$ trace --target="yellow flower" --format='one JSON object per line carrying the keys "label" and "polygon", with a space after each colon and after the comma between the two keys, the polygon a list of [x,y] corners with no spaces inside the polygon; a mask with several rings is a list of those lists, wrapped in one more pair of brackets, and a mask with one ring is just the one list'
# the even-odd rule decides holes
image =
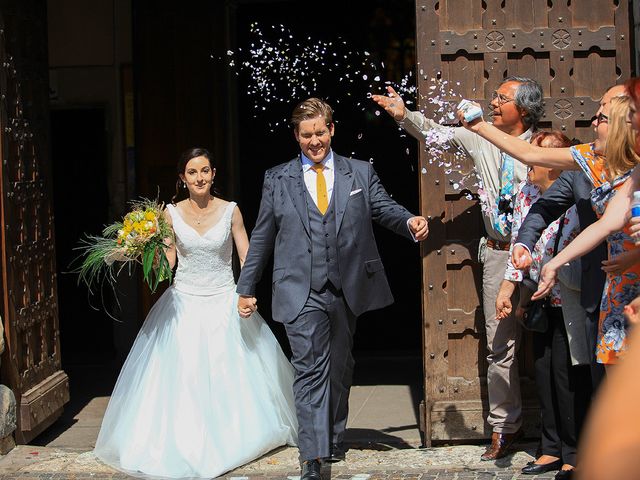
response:
{"label": "yellow flower", "polygon": [[156,217],[155,213],[152,211],[147,211],[145,214],[145,219],[148,221],[155,221]]}

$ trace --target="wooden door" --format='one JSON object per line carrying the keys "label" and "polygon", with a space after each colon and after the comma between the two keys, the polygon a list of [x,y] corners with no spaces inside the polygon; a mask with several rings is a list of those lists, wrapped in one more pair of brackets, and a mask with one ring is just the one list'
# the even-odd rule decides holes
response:
{"label": "wooden door", "polygon": [[[597,108],[599,98],[609,86],[622,82],[630,76],[629,3],[623,0],[418,0],[416,4],[418,83],[419,93],[428,93],[432,77],[460,84],[453,87],[466,98],[475,99],[486,106],[500,81],[511,74],[536,78],[544,87],[546,112],[541,126],[562,130],[567,136],[589,141],[594,137],[589,123]],[[419,160],[427,172],[421,176],[421,211],[430,218],[431,235],[423,247],[423,314],[425,398],[421,411],[426,441],[489,437],[491,431],[485,420],[487,415],[485,341],[484,323],[480,300],[481,269],[476,260],[478,240],[483,230],[477,199],[468,199],[474,188],[454,189],[460,174],[449,174],[423,150]],[[535,393],[532,382],[532,368],[525,342],[520,358],[525,429],[536,422]],[[425,95],[420,97],[419,106],[427,116],[435,116],[434,108]]]}
{"label": "wooden door", "polygon": [[0,170],[0,203],[2,294],[2,313],[7,343],[2,359],[1,381],[13,390],[18,404],[18,425],[15,439],[20,443],[27,443],[61,415],[63,406],[69,399],[68,377],[61,369],[59,338],[54,233],[49,156],[48,87],[46,4],[45,0],[1,0],[0,5],[0,155],[2,162]]}
{"label": "wooden door", "polygon": [[[159,193],[162,201],[168,202],[175,193],[176,165],[180,154],[189,147],[207,147],[212,153],[218,177],[227,188],[221,189],[223,195],[235,198],[234,193],[238,168],[234,147],[237,130],[234,94],[235,83],[229,79],[224,69],[210,58],[214,53],[222,53],[221,45],[227,45],[228,19],[234,2],[222,3],[198,0],[185,0],[181,2],[170,0],[155,0],[151,2],[134,2],[135,23],[133,44],[135,61],[133,74],[135,89],[136,121],[136,187],[138,195],[153,198]],[[142,289],[142,319],[165,288],[163,284],[153,296],[146,287]]]}

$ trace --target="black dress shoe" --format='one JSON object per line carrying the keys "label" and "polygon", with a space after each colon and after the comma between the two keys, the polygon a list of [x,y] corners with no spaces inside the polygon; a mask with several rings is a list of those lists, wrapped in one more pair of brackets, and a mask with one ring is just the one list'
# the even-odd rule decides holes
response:
{"label": "black dress shoe", "polygon": [[301,470],[301,476],[300,480],[321,480],[321,463],[317,460],[307,460],[302,463]]}
{"label": "black dress shoe", "polygon": [[325,459],[325,461],[332,463],[344,461],[346,457],[346,452],[343,443],[337,444],[331,444],[330,456]]}
{"label": "black dress shoe", "polygon": [[572,480],[574,471],[573,469],[569,470],[562,470],[558,471],[554,478],[556,479],[554,480]]}
{"label": "black dress shoe", "polygon": [[558,459],[558,460],[549,463],[543,464],[537,464],[533,461],[529,462],[526,466],[522,468],[521,472],[526,475],[535,475],[545,473],[549,471],[555,470],[559,470],[563,464],[562,460]]}

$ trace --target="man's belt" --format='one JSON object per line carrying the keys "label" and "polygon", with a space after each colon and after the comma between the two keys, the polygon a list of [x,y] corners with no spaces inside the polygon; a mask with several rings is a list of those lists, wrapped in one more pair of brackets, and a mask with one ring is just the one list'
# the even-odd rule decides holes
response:
{"label": "man's belt", "polygon": [[488,238],[486,244],[487,247],[492,249],[495,250],[499,250],[506,251],[510,250],[510,242],[508,241],[504,242]]}

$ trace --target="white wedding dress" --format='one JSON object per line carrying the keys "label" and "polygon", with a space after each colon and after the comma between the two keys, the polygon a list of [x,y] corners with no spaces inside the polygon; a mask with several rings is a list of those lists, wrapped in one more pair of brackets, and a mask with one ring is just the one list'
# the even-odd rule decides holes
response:
{"label": "white wedding dress", "polygon": [[176,236],[178,266],[174,282],[151,309],[124,364],[105,414],[94,452],[105,463],[131,475],[158,478],[212,478],[248,462],[284,444],[295,445],[297,438],[297,424],[292,390],[293,370],[268,326],[256,312],[248,319],[239,318],[232,268],[232,249],[231,220],[235,203],[230,202],[216,225],[201,236],[182,219],[175,207],[168,205]]}

